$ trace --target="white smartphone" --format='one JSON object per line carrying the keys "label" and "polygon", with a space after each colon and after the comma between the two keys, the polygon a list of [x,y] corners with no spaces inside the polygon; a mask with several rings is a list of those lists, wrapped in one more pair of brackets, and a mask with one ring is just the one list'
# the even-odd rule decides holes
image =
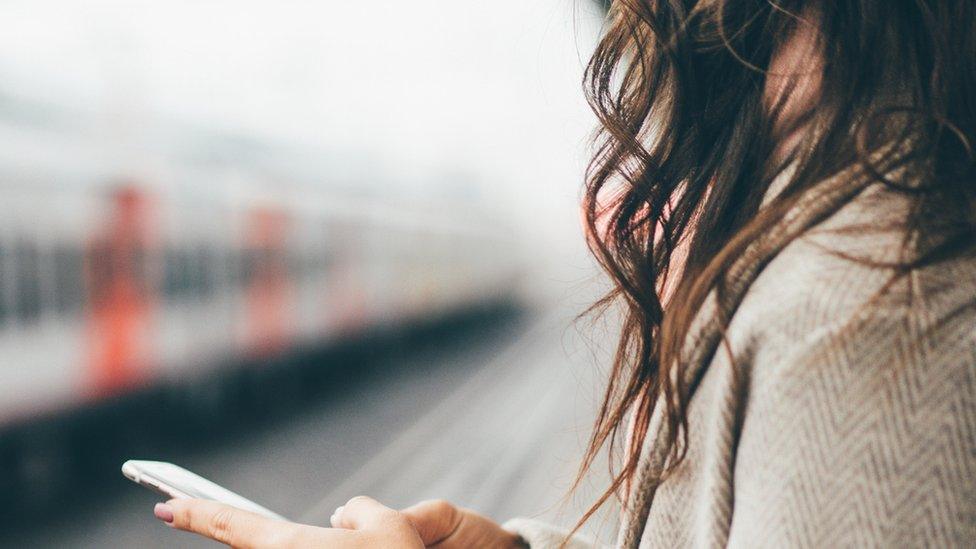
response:
{"label": "white smartphone", "polygon": [[287,520],[282,516],[267,509],[198,475],[171,463],[155,461],[129,460],[122,465],[122,472],[125,477],[167,498],[199,498],[220,502],[274,519]]}

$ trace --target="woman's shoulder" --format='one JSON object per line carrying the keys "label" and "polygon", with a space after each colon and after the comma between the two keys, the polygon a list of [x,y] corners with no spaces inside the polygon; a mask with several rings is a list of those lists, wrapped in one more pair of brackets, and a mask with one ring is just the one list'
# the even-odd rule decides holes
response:
{"label": "woman's shoulder", "polygon": [[[735,510],[738,527],[733,545],[780,538],[780,543],[819,546],[844,545],[852,532],[875,544],[963,546],[971,537],[976,508],[973,503],[976,408],[976,256],[962,255],[917,269],[892,282],[892,270],[867,261],[893,255],[902,238],[870,223],[891,212],[876,213],[863,203],[830,219],[784,248],[755,280],[735,318],[738,342],[748,333],[743,394],[744,421],[736,451]],[[768,525],[804,525],[783,530]]]}
{"label": "woman's shoulder", "polygon": [[904,195],[876,186],[794,240],[777,254],[754,281],[734,317],[729,330],[746,332],[746,337],[767,347],[795,348],[800,342],[827,341],[833,336],[852,338],[869,345],[880,330],[918,342],[933,341],[945,334],[956,333],[950,345],[941,349],[946,352],[970,352],[970,363],[976,358],[976,254],[964,254],[916,269],[896,278],[890,265],[902,260],[905,248],[905,231],[900,228],[909,204]]}

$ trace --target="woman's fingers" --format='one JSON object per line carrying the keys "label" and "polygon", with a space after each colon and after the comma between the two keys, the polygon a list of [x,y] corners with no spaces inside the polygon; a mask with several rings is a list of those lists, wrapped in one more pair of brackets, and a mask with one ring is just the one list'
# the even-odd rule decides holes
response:
{"label": "woman's fingers", "polygon": [[425,544],[413,524],[407,516],[383,505],[369,497],[359,496],[350,500],[336,511],[332,518],[332,524],[337,528],[346,529],[355,533],[362,533],[377,542],[369,546],[397,548],[424,548]]}
{"label": "woman's fingers", "polygon": [[268,518],[214,501],[199,499],[172,499],[156,506],[155,515],[172,527],[201,535],[238,549],[283,549],[313,547],[330,547],[338,549],[362,549],[368,547],[382,547],[392,549],[422,549],[424,544],[407,517],[365,496],[349,500],[337,517],[333,517],[334,528],[323,528]]}
{"label": "woman's fingers", "polygon": [[318,547],[349,549],[380,547],[395,549],[421,549],[425,545],[406,516],[365,497],[357,497],[349,501],[333,518],[334,528],[324,528],[272,519],[217,502],[199,499],[173,499],[156,507],[155,515],[175,528],[198,534],[238,549],[270,549]]}
{"label": "woman's fingers", "polygon": [[276,546],[280,547],[292,545],[288,540],[297,533],[296,525],[283,521],[274,520],[218,502],[199,499],[173,499],[164,504],[167,508],[161,513],[157,505],[156,516],[169,514],[173,518],[166,523],[178,529],[199,534],[235,548],[252,549]]}
{"label": "woman's fingers", "polygon": [[464,515],[456,506],[444,500],[430,500],[421,502],[403,510],[402,513],[408,518],[415,528],[426,546],[437,544],[447,538],[459,528]]}
{"label": "woman's fingers", "polygon": [[339,508],[333,516],[333,527],[360,530],[374,530],[392,528],[412,528],[408,520],[400,513],[383,505],[369,497],[363,496],[357,496],[348,501],[345,505]]}

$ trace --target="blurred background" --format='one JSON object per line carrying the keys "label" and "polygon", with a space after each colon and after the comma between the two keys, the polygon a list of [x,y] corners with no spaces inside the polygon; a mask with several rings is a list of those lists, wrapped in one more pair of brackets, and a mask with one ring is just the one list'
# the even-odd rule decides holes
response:
{"label": "blurred background", "polygon": [[121,461],[131,458],[171,460],[295,520],[325,523],[334,508],[356,494],[369,494],[395,507],[442,496],[502,520],[518,515],[541,517],[572,525],[591,491],[587,484],[575,498],[565,498],[587,433],[613,328],[573,320],[603,289],[581,238],[577,203],[593,125],[579,82],[605,12],[597,0],[414,0],[344,1],[192,0],[5,0],[0,7],[0,547],[210,546],[157,524],[150,511],[158,497],[120,477]]}

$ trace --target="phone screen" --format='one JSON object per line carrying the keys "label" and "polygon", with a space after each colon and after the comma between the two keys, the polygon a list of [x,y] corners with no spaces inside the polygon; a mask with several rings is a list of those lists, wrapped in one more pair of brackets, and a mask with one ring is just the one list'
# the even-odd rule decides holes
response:
{"label": "phone screen", "polygon": [[281,516],[223,487],[189,471],[171,463],[155,461],[129,460],[122,465],[122,472],[127,478],[168,498],[195,498],[213,500],[275,519],[286,520]]}

